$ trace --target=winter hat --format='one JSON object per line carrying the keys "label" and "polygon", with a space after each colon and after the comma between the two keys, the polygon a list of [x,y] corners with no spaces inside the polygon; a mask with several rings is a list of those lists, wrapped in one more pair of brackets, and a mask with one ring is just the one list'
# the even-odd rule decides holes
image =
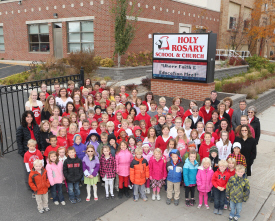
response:
{"label": "winter hat", "polygon": [[236,146],[237,147],[241,150],[241,144],[239,142],[235,142],[233,145],[233,150]]}
{"label": "winter hat", "polygon": [[109,134],[108,137],[108,144],[112,138],[113,139],[114,139],[116,143],[117,140],[116,136],[113,134]]}
{"label": "winter hat", "polygon": [[75,142],[76,137],[78,137],[79,136],[81,140],[82,143],[82,138],[79,134],[75,134],[73,138],[74,144]]}
{"label": "winter hat", "polygon": [[89,134],[86,139],[86,142],[90,141],[91,136],[94,135],[97,137],[97,142],[101,142],[101,139],[99,135],[96,130],[94,130],[92,129],[89,133]]}
{"label": "winter hat", "polygon": [[143,141],[141,137],[139,136],[140,137],[136,137],[136,142],[139,143],[137,142],[142,142]]}
{"label": "winter hat", "polygon": [[94,107],[94,111],[96,111],[96,109],[100,109],[101,111],[101,106],[97,105]]}
{"label": "winter hat", "polygon": [[196,145],[194,141],[189,141],[188,143],[188,147],[195,147],[196,149]]}
{"label": "winter hat", "polygon": [[135,126],[133,129],[133,130],[135,134],[136,130],[140,130],[142,133],[142,129],[138,126]]}
{"label": "winter hat", "polygon": [[218,148],[216,146],[212,146],[209,151],[210,152],[210,156],[212,152],[216,152],[218,155]]}
{"label": "winter hat", "polygon": [[143,142],[142,149],[145,145],[146,146],[152,147],[152,145],[148,142]]}

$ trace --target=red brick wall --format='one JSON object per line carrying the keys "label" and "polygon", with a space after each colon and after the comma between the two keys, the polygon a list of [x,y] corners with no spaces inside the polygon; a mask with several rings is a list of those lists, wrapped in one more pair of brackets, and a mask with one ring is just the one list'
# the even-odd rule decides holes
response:
{"label": "red brick wall", "polygon": [[[93,5],[90,5],[90,0],[76,0],[72,1],[66,0],[49,0],[45,1],[39,0],[24,0],[20,6],[15,2],[0,4],[0,23],[3,23],[5,47],[5,52],[0,54],[0,58],[19,60],[45,60],[49,55],[49,53],[35,52],[33,53],[29,52],[28,39],[28,34],[26,21],[49,19],[53,19],[53,13],[57,13],[59,18],[63,18],[89,16],[95,16],[94,25],[95,53],[103,57],[112,57],[114,50],[114,25],[112,15],[110,11],[112,0],[103,0],[104,4],[99,0],[93,0]],[[144,18],[148,18],[174,22],[174,25],[159,24],[146,22],[137,22],[137,29],[135,38],[128,50],[130,52],[137,52],[145,50],[152,51],[152,39],[148,39],[148,34],[152,34],[158,32],[178,33],[179,29],[179,23],[192,24],[193,27],[197,25],[203,25],[207,26],[209,31],[211,30],[217,34],[219,30],[219,19],[220,13],[203,9],[169,0],[151,0],[149,1],[141,0],[136,2],[136,8],[140,8],[137,5],[139,2],[141,10],[138,16]],[[63,56],[67,56],[67,39],[66,22],[62,22],[63,26]],[[50,55],[54,55],[53,48],[52,24],[49,23],[50,34]],[[204,20],[197,17],[204,14]],[[75,4],[72,9],[71,4]],[[53,9],[55,5],[58,9]],[[41,6],[41,11],[37,10]],[[62,8],[63,3],[66,7]],[[83,6],[79,5],[83,2]],[[45,9],[49,6],[49,10]],[[155,5],[155,11],[153,8]],[[31,11],[32,7],[34,11]],[[24,11],[26,8],[27,12]]]}
{"label": "red brick wall", "polygon": [[199,101],[203,101],[206,97],[209,97],[210,92],[215,89],[215,83],[203,83],[191,82],[175,81],[169,80],[155,79],[151,79],[151,90],[154,94],[162,96],[163,95],[170,97],[174,97],[178,96],[182,97],[186,99],[191,99]]}

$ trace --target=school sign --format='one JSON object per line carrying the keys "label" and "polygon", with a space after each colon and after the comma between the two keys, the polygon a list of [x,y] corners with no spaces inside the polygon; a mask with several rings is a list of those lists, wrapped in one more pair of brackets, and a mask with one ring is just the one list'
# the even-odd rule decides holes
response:
{"label": "school sign", "polygon": [[215,59],[217,34],[211,33],[196,34],[192,33],[188,34],[187,33],[181,34],[158,34],[154,34],[153,41],[153,79],[167,79],[181,81],[191,81],[209,83],[213,82],[214,80]]}

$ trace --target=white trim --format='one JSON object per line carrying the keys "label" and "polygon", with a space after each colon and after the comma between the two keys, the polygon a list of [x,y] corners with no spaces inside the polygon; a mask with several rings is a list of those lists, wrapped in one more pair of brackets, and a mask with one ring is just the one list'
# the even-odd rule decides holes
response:
{"label": "white trim", "polygon": [[[154,23],[163,24],[170,25],[174,25],[174,22],[161,20],[153,19],[138,17],[137,16],[137,21],[140,21]],[[135,20],[135,17],[133,16],[127,16],[127,19],[130,20]]]}
{"label": "white trim", "polygon": [[26,24],[33,24],[44,23],[59,22],[73,21],[86,20],[94,20],[95,18],[95,16],[84,16],[82,17],[74,17],[66,18],[50,19],[40,20],[26,21]]}
{"label": "white trim", "polygon": [[0,26],[3,26],[3,23],[0,23]]}
{"label": "white trim", "polygon": [[23,1],[21,0],[11,0],[7,1],[0,1],[0,4],[9,3]]}
{"label": "white trim", "polygon": [[194,4],[190,4],[190,3],[183,2],[180,0],[173,0],[171,1],[179,2],[180,3],[189,5],[194,6],[199,8],[203,8],[208,10],[218,12],[222,12],[219,10],[214,10],[207,7],[202,7],[198,5]]}

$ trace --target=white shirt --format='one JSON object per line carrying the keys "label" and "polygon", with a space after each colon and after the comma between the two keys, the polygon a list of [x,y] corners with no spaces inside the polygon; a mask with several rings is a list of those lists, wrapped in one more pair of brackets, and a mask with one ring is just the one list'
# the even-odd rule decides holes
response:
{"label": "white shirt", "polygon": [[[43,107],[43,103],[39,100],[35,101],[37,102],[37,105],[42,111]],[[25,107],[29,107],[30,109],[31,110],[32,110],[32,106],[30,102],[28,100],[25,105]]]}
{"label": "white shirt", "polygon": [[55,100],[56,100],[56,104],[60,106],[62,110],[62,112],[63,114],[66,110],[66,106],[68,102],[73,102],[73,99],[70,97],[67,98],[65,102],[63,102],[63,101],[60,97],[56,97]]}
{"label": "white shirt", "polygon": [[170,129],[169,136],[173,136],[171,137],[176,138],[177,134],[178,136],[177,129],[174,127]]}

